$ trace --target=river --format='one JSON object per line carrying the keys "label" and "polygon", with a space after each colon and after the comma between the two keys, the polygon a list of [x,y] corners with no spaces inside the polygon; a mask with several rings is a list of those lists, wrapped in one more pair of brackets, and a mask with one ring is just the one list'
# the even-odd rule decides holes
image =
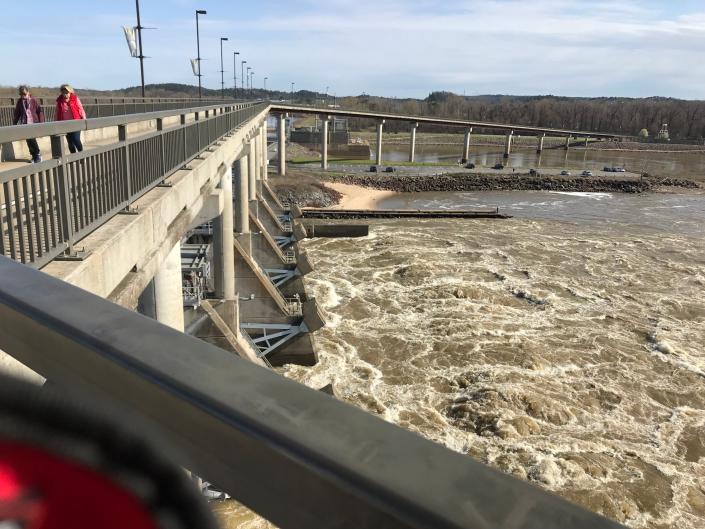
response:
{"label": "river", "polygon": [[[624,167],[631,171],[639,173],[646,172],[659,176],[680,177],[688,177],[705,174],[705,152],[679,153],[639,151],[631,152],[571,148],[568,152],[561,148],[544,150],[540,155],[530,148],[514,148],[508,160],[503,159],[503,146],[472,146],[469,161],[480,166],[490,167],[500,162],[514,168],[566,168],[576,170],[600,170],[604,167]],[[428,163],[456,161],[461,157],[462,146],[426,145],[417,145],[415,161]],[[408,161],[408,148],[397,145],[385,145],[383,153],[383,160],[393,162]]]}
{"label": "river", "polygon": [[399,220],[372,224],[369,237],[358,239],[312,239],[303,244],[316,265],[307,279],[308,288],[326,311],[329,325],[317,333],[321,363],[311,368],[288,366],[282,372],[316,389],[332,381],[339,398],[459,452],[551,490],[571,500],[635,528],[705,528],[705,195],[638,195],[508,192],[500,193],[435,193],[391,197],[381,207],[466,208],[495,205],[516,217],[508,220]]}

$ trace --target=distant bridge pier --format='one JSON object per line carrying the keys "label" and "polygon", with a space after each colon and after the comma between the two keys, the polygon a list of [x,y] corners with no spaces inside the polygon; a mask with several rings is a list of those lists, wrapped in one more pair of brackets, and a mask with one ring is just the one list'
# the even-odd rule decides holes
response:
{"label": "distant bridge pier", "polygon": [[383,128],[385,123],[385,119],[380,119],[377,124],[377,134],[376,157],[376,164],[381,166],[382,160],[382,146]]}
{"label": "distant bridge pier", "polygon": [[570,147],[571,137],[569,134],[566,138],[565,145],[564,147],[566,151],[569,150]]}
{"label": "distant bridge pier", "polygon": [[233,235],[233,170],[231,166],[229,171],[225,171],[221,178],[219,186],[223,196],[223,209],[219,216],[213,219],[213,269],[215,293],[217,298],[225,300],[235,300],[235,281]]}
{"label": "distant bridge pier", "polygon": [[545,133],[538,136],[538,140],[537,153],[542,153],[544,146],[544,142],[546,135]]}
{"label": "distant bridge pier", "polygon": [[590,138],[586,136],[585,139],[585,147],[586,149],[589,145],[589,142]]}
{"label": "distant bridge pier", "polygon": [[412,122],[410,125],[410,145],[409,158],[409,162],[414,163],[415,159],[416,132],[419,125],[417,122]]}
{"label": "distant bridge pier", "polygon": [[181,255],[181,245],[178,241],[159,267],[153,281],[156,318],[159,322],[182,332],[184,331],[183,297],[182,290]]}
{"label": "distant bridge pier", "polygon": [[278,115],[277,120],[278,152],[278,176],[286,176],[286,120],[287,114],[283,113]]}
{"label": "distant bridge pier", "polygon": [[321,116],[321,168],[326,171],[328,167],[328,133],[330,116],[325,116]]}
{"label": "distant bridge pier", "polygon": [[473,129],[471,126],[465,133],[464,140],[463,152],[461,160],[463,164],[467,163],[469,159],[471,136]]}
{"label": "distant bridge pier", "polygon": [[509,157],[511,153],[512,140],[513,136],[513,131],[509,131],[506,136],[504,158],[509,158]]}

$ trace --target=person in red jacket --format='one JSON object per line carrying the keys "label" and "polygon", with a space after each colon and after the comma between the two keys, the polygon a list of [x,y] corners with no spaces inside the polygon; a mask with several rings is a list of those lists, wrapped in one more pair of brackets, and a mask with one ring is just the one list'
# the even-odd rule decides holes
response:
{"label": "person in red jacket", "polygon": [[[71,120],[86,120],[86,115],[83,106],[71,86],[67,84],[63,84],[60,88],[61,93],[56,102],[56,121]],[[67,133],[67,141],[70,153],[81,152],[83,148],[80,137],[80,131],[76,131]]]}
{"label": "person in red jacket", "polygon": [[[18,90],[20,97],[15,108],[13,120],[13,125],[40,123],[45,121],[45,116],[42,108],[40,104],[30,93],[29,87],[25,85],[21,85]],[[27,138],[26,142],[32,158],[32,163],[38,163],[42,161],[40,150],[36,139],[32,138]]]}

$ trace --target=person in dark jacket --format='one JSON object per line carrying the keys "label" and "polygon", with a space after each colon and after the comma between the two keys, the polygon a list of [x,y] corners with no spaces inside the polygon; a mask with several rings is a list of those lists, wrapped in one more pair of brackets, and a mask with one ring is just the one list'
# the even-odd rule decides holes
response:
{"label": "person in dark jacket", "polygon": [[[60,86],[60,95],[56,101],[56,121],[71,120],[86,120],[86,115],[83,106],[70,85],[66,84]],[[81,152],[83,148],[80,136],[80,131],[76,131],[67,133],[67,141],[70,153]]]}
{"label": "person in dark jacket", "polygon": [[[41,123],[45,121],[45,116],[42,108],[40,104],[30,93],[29,87],[25,85],[21,85],[18,89],[20,97],[15,108],[13,120],[13,125],[26,124]],[[32,163],[38,163],[42,161],[40,149],[36,139],[32,138],[27,138],[26,142],[32,158]]]}

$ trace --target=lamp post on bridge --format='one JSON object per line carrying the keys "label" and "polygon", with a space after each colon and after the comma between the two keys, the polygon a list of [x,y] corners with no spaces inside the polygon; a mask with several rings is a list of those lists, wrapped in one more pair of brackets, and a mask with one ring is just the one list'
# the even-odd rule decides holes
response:
{"label": "lamp post on bridge", "polygon": [[145,96],[145,87],[144,64],[144,59],[142,43],[142,30],[140,14],[140,7],[139,0],[136,0],[136,8],[137,24],[136,28],[138,37],[139,53],[138,57],[140,61],[141,83],[141,95],[143,99]]}
{"label": "lamp post on bridge", "polygon": [[250,95],[249,85],[250,79],[250,72],[252,68],[249,66],[248,65],[247,70],[246,84],[247,92],[247,96],[249,99]]}
{"label": "lamp post on bridge", "polygon": [[245,97],[245,84],[244,65],[248,62],[243,60],[241,63],[241,80],[242,92],[243,100]]}
{"label": "lamp post on bridge", "polygon": [[254,97],[254,86],[253,82],[255,73],[253,69],[250,73],[249,85],[250,87],[250,97]]}
{"label": "lamp post on bridge", "polygon": [[239,52],[233,52],[234,64],[233,74],[234,82],[234,98],[237,98],[237,82],[236,73],[237,61],[237,57],[239,54]]}
{"label": "lamp post on bridge", "polygon": [[230,40],[226,37],[221,37],[220,40],[220,47],[221,69],[221,98],[223,101],[224,97],[224,73],[223,50],[223,42]]}
{"label": "lamp post on bridge", "polygon": [[293,106],[294,102],[294,89],[295,83],[293,82],[291,82],[291,103]]}
{"label": "lamp post on bridge", "polygon": [[266,93],[267,89],[267,83],[268,77],[264,77],[264,90]]}
{"label": "lamp post on bridge", "polygon": [[202,99],[201,63],[200,50],[200,44],[199,21],[199,15],[206,15],[208,11],[204,10],[195,10],[196,18],[197,40],[197,56],[196,60],[198,73],[197,74],[199,86],[199,99]]}

